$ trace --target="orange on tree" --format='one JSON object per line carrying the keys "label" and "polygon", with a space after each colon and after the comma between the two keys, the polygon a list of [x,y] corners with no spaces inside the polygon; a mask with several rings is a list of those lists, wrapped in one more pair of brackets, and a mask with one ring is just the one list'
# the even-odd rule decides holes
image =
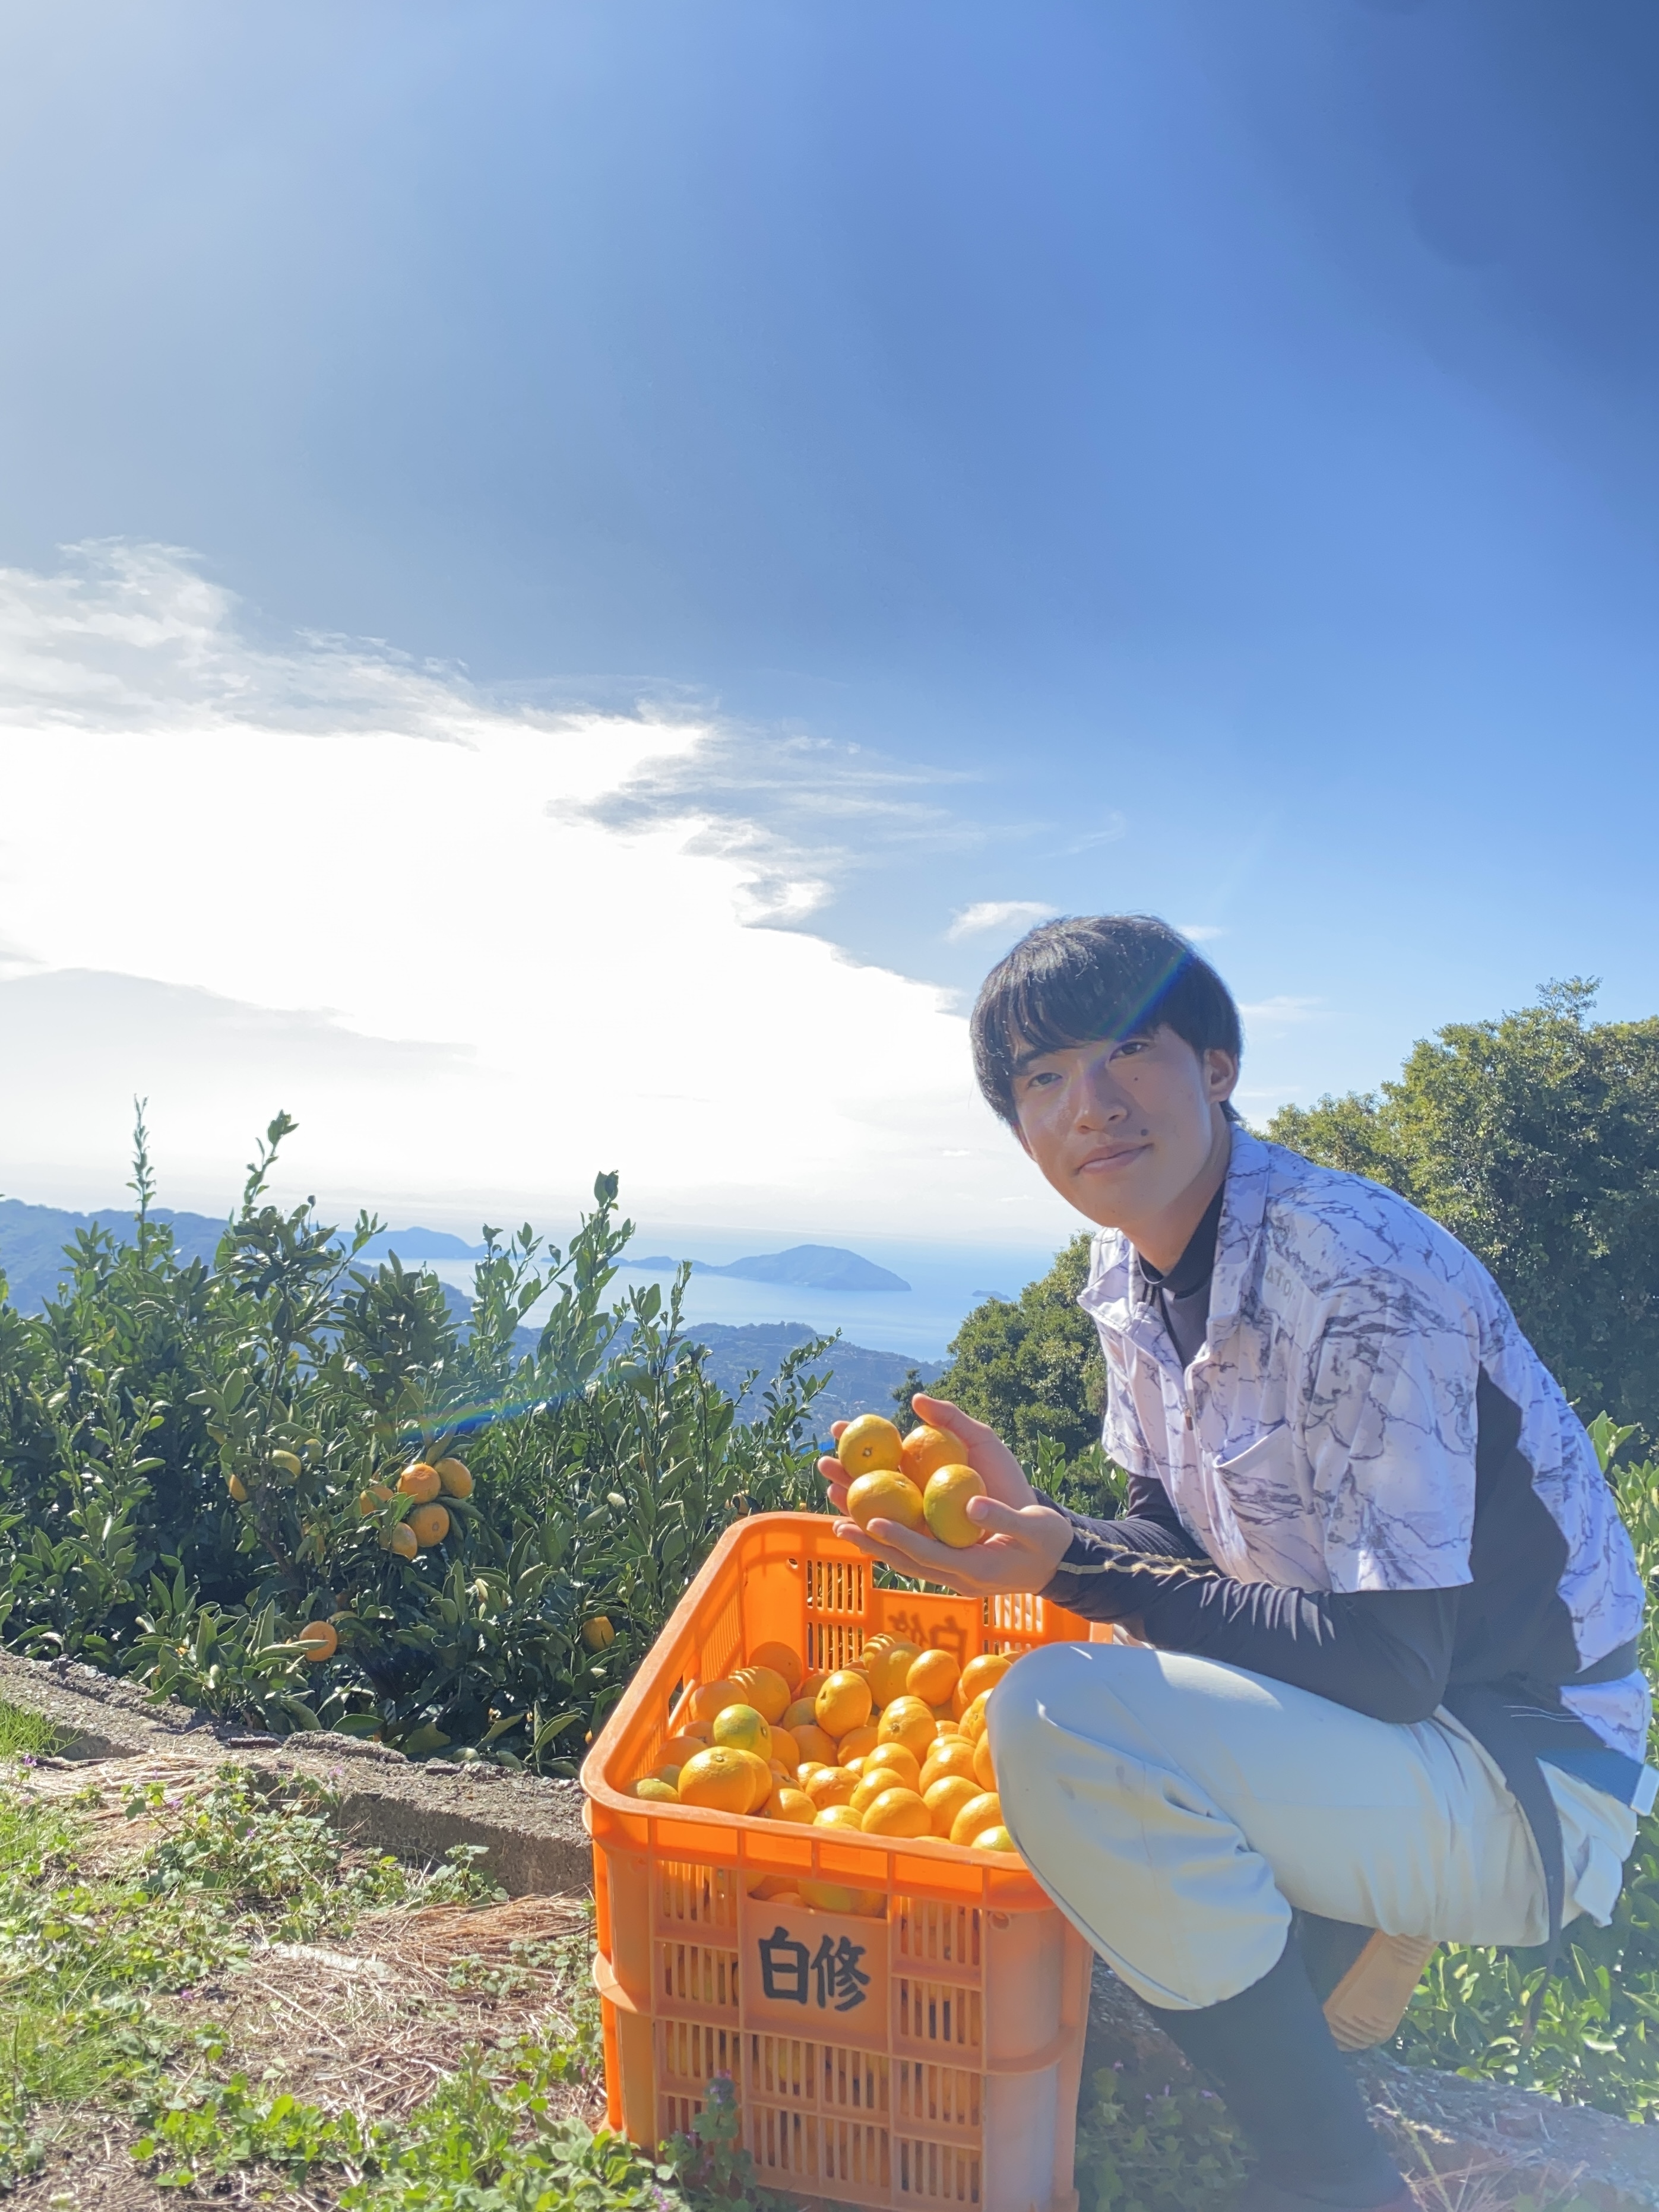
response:
{"label": "orange on tree", "polygon": [[915,1791],[896,1786],[882,1792],[863,1813],[864,1833],[908,1839],[933,1834],[932,1817],[927,1806]]}
{"label": "orange on tree", "polygon": [[996,1686],[1014,1663],[1013,1656],[1005,1653],[987,1653],[971,1660],[963,1667],[956,1693],[958,1703],[964,1711],[968,1705]]}
{"label": "orange on tree", "polygon": [[712,1723],[714,1743],[755,1753],[764,1761],[770,1758],[772,1732],[764,1717],[752,1707],[736,1701],[722,1709]]}
{"label": "orange on tree", "polygon": [[465,1499],[471,1495],[475,1486],[471,1471],[462,1461],[453,1457],[445,1457],[434,1464],[444,1494]]}
{"label": "orange on tree", "polygon": [[416,1557],[420,1547],[414,1530],[404,1522],[394,1525],[387,1533],[384,1540],[385,1547],[398,1556],[406,1559],[412,1559]]}
{"label": "orange on tree", "polygon": [[752,1667],[768,1668],[780,1675],[785,1681],[791,1698],[796,1695],[805,1672],[804,1663],[799,1653],[791,1646],[780,1641],[769,1641],[757,1645],[750,1654],[748,1664]]}
{"label": "orange on tree", "polygon": [[360,1517],[368,1518],[375,1512],[378,1506],[391,1498],[394,1492],[386,1485],[379,1482],[374,1482],[360,1493],[357,1503]]}
{"label": "orange on tree", "polygon": [[306,1647],[305,1657],[307,1663],[319,1663],[332,1656],[338,1648],[338,1633],[329,1622],[314,1620],[299,1629],[294,1641]]}
{"label": "orange on tree", "polygon": [[945,1776],[939,1778],[923,1790],[923,1801],[928,1809],[934,1835],[949,1839],[957,1817],[966,1806],[981,1794],[975,1781],[958,1776]]}
{"label": "orange on tree", "polygon": [[884,1470],[860,1476],[850,1484],[847,1494],[847,1513],[863,1528],[866,1529],[876,1518],[894,1522],[910,1530],[920,1530],[926,1525],[921,1493],[900,1474]]}
{"label": "orange on tree", "polygon": [[835,1763],[836,1747],[834,1740],[812,1720],[796,1724],[788,1730],[798,1747],[801,1760],[815,1759],[826,1763]]}
{"label": "orange on tree", "polygon": [[952,1654],[940,1650],[931,1650],[920,1653],[908,1665],[902,1687],[907,1693],[919,1698],[935,1709],[946,1705],[954,1692],[959,1670]]}
{"label": "orange on tree", "polygon": [[1016,1854],[1018,1847],[1006,1826],[999,1824],[984,1830],[973,1838],[970,1847],[978,1850]]}
{"label": "orange on tree", "polygon": [[993,1791],[981,1793],[963,1806],[953,1822],[949,1840],[953,1844],[960,1845],[970,1844],[986,1828],[1002,1823],[1002,1810],[999,1794]]}
{"label": "orange on tree", "polygon": [[733,1670],[731,1679],[738,1689],[742,1701],[757,1710],[769,1723],[781,1723],[790,1703],[789,1686],[783,1676],[771,1668],[751,1664]]}
{"label": "orange on tree", "polygon": [[596,1651],[608,1647],[615,1639],[616,1630],[608,1617],[601,1615],[593,1617],[584,1622],[580,1632],[582,1643],[586,1649]]}
{"label": "orange on tree", "polygon": [[993,1767],[990,1737],[987,1732],[981,1735],[974,1747],[974,1774],[983,1790],[992,1790],[997,1787]]}
{"label": "orange on tree", "polygon": [[442,1505],[434,1503],[419,1505],[409,1515],[406,1523],[420,1548],[430,1548],[443,1541],[451,1526],[450,1515]]}
{"label": "orange on tree", "polygon": [[439,1497],[443,1487],[437,1469],[424,1462],[416,1462],[403,1470],[398,1480],[398,1489],[418,1505],[428,1504]]}
{"label": "orange on tree", "polygon": [[228,1479],[227,1487],[231,1498],[238,1504],[247,1502],[250,1494],[246,1486],[237,1474],[232,1474]]}
{"label": "orange on tree", "polygon": [[691,1691],[685,1717],[693,1721],[712,1723],[718,1713],[726,1706],[741,1702],[739,1693],[729,1679],[720,1678],[714,1681],[698,1685]]}
{"label": "orange on tree", "polygon": [[896,1742],[903,1745],[916,1758],[918,1766],[936,1739],[936,1720],[931,1710],[918,1698],[901,1695],[884,1708],[877,1726],[878,1744]]}
{"label": "orange on tree", "polygon": [[814,1704],[817,1724],[838,1742],[850,1732],[867,1723],[873,1703],[870,1685],[862,1675],[844,1669],[830,1674],[818,1692]]}
{"label": "orange on tree", "polygon": [[953,1432],[922,1424],[913,1429],[902,1440],[901,1449],[901,1468],[919,1489],[925,1489],[929,1478],[941,1467],[960,1462],[965,1459],[965,1446]]}
{"label": "orange on tree", "polygon": [[902,1441],[895,1424],[880,1415],[866,1413],[849,1422],[836,1443],[836,1455],[849,1477],[859,1477],[878,1470],[902,1470]]}
{"label": "orange on tree", "polygon": [[901,1640],[886,1646],[869,1665],[869,1677],[873,1695],[878,1705],[884,1705],[892,1698],[904,1693],[908,1674],[914,1661],[921,1656],[918,1646],[908,1641]]}
{"label": "orange on tree", "polygon": [[986,1493],[982,1479],[972,1468],[961,1465],[943,1467],[930,1478],[922,1498],[925,1520],[931,1533],[939,1541],[954,1548],[969,1548],[981,1543],[986,1533],[967,1513],[968,1502]]}
{"label": "orange on tree", "polygon": [[696,1754],[682,1767],[678,1787],[678,1802],[701,1809],[741,1814],[750,1811],[756,1790],[750,1755],[722,1747],[713,1747]]}

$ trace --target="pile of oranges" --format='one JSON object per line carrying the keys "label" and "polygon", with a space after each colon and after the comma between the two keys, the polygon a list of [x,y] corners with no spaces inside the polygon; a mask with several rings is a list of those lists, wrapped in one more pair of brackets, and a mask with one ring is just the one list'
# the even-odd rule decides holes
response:
{"label": "pile of oranges", "polygon": [[964,1445],[952,1432],[922,1425],[902,1437],[895,1425],[880,1415],[866,1413],[850,1421],[837,1440],[836,1455],[848,1476],[847,1512],[864,1528],[876,1517],[895,1522],[912,1531],[927,1530],[938,1541],[962,1550],[981,1544],[986,1533],[967,1516],[969,1500],[984,1494],[983,1480],[964,1461]]}
{"label": "pile of oranges", "polygon": [[[672,1732],[652,1771],[632,1784],[635,1797],[889,1839],[933,1838],[987,1851],[1012,1852],[1016,1848],[1003,1820],[986,1728],[988,1698],[1014,1661],[1006,1655],[982,1655],[960,1668],[952,1654],[884,1632],[867,1640],[855,1662],[836,1671],[807,1673],[798,1652],[782,1643],[763,1643],[727,1678],[693,1686],[669,1717]],[[810,1905],[834,1886],[801,1882],[798,1893]]]}

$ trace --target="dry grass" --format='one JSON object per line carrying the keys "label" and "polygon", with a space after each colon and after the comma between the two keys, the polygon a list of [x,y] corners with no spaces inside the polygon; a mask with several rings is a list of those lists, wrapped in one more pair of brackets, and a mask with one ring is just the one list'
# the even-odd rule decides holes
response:
{"label": "dry grass", "polygon": [[[567,2041],[591,1966],[591,1905],[584,1897],[528,1895],[499,1904],[385,1909],[362,1914],[349,1935],[331,1942],[262,1943],[198,1987],[155,2000],[156,2019],[179,2031],[181,2053],[210,2027],[223,2039],[210,2064],[216,2079],[233,2073],[335,2112],[349,2107],[368,2122],[398,2118],[422,2102],[456,2069],[466,2048],[510,2049],[526,2039]],[[199,1791],[223,1758],[216,1746],[211,1756],[173,1755],[95,1762],[47,1760],[6,1769],[6,1787],[38,1800],[74,1801],[80,1829],[75,1856],[91,1878],[118,1876],[167,1830],[171,1799]],[[131,2162],[133,2130],[121,2114],[58,2112],[47,2166],[14,2192],[17,2212],[154,2212],[181,2203],[179,2190],[159,2191]],[[282,2212],[327,2212],[327,2197],[295,2190],[270,2173],[240,2172],[216,2189],[216,2202],[253,2198]],[[571,2081],[566,2109],[594,2124],[603,2118],[603,2084]],[[165,1795],[160,1808],[128,1816],[129,1800],[157,1784]],[[209,2060],[181,2057],[176,2086],[184,2090]],[[377,1856],[342,1845],[340,1872]]]}

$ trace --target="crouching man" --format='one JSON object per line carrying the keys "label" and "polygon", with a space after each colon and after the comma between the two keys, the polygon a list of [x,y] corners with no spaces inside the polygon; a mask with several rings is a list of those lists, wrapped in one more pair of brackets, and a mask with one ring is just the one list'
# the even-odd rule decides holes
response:
{"label": "crouching man", "polygon": [[[1048,1182],[1099,1230],[1083,1304],[1100,1330],[1109,1382],[1104,1448],[1130,1477],[1124,1516],[1097,1522],[1042,1498],[993,1431],[923,1395],[915,1413],[962,1437],[988,1493],[969,1506],[985,1540],[964,1553],[884,1521],[840,1533],[895,1566],[971,1595],[1034,1591],[1093,1620],[1125,1624],[1138,1642],[1047,1647],[1025,1657],[994,1695],[988,1719],[1006,1821],[1041,1883],[1192,2061],[1213,2078],[1259,2154],[1248,2199],[1263,2212],[1391,2206],[1407,2193],[1337,2051],[1389,2033],[1435,1942],[1553,1946],[1564,1919],[1608,1920],[1656,1776],[1644,1765],[1650,1701],[1634,1652],[1644,1599],[1633,1555],[1588,1437],[1482,1266],[1448,1233],[1389,1191],[1255,1139],[1231,1109],[1242,1045],[1237,1008],[1218,975],[1169,928],[1140,917],[1062,920],[1033,931],[986,980],[971,1024],[981,1087]],[[832,1504],[846,1504],[840,1467],[823,1461]]]}

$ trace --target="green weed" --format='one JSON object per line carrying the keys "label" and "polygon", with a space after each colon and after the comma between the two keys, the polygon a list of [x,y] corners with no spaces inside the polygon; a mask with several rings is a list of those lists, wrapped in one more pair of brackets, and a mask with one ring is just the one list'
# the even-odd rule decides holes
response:
{"label": "green weed", "polygon": [[61,1741],[59,1732],[44,1717],[0,1700],[0,1759],[15,1757],[36,1758],[56,1754]]}
{"label": "green weed", "polygon": [[1077,2145],[1077,2184],[1084,2212],[1217,2212],[1245,2178],[1248,2162],[1243,2140],[1222,2103],[1211,2092],[1188,2085],[1143,2094],[1132,2079],[1114,2069],[1097,2071],[1080,2111]]}
{"label": "green weed", "polygon": [[528,2212],[556,2203],[581,2212],[668,2212],[673,2170],[644,2156],[633,2145],[555,2112],[556,2094],[572,2072],[570,2052],[526,2042],[505,2057],[472,2051],[457,2074],[404,2121],[365,2123],[349,2111],[336,2114],[286,2094],[262,2095],[240,2075],[226,2084],[204,2086],[182,2099],[155,2096],[141,2111],[144,2130],[133,2151],[162,2186],[195,2190],[243,2168],[264,2168],[300,2186],[319,2175],[343,2178],[335,2194],[342,2212],[378,2212],[394,2204],[423,2212]]}

